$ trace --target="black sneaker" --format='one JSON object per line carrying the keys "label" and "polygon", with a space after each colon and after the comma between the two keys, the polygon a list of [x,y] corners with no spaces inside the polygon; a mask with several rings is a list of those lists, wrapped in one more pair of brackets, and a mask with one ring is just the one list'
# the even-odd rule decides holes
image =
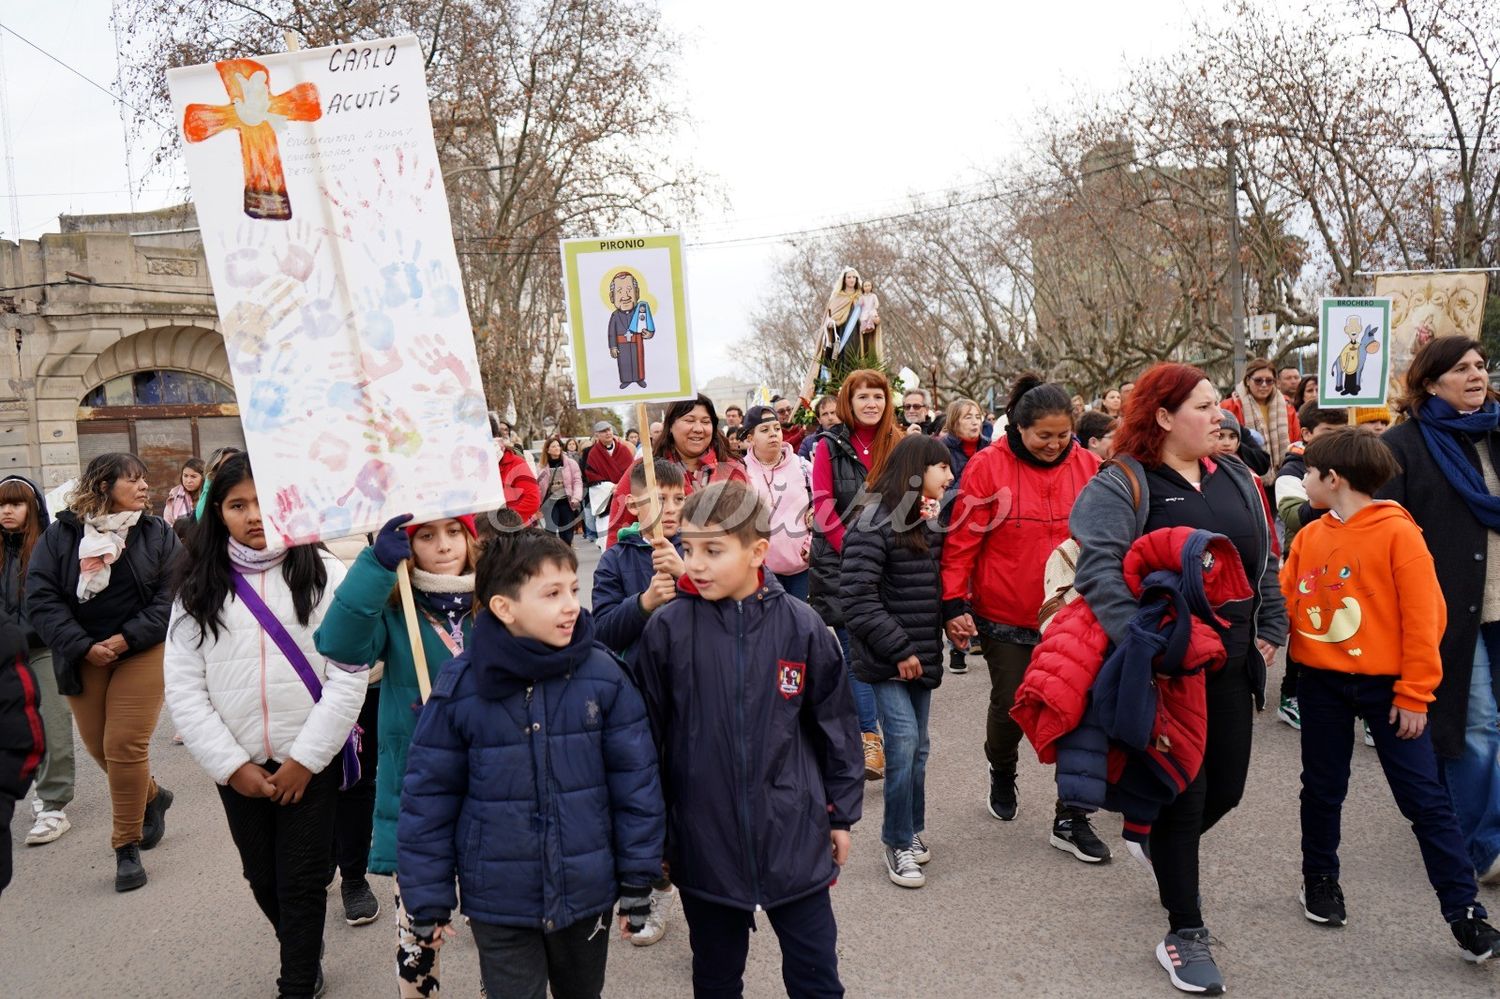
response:
{"label": "black sneaker", "polygon": [[1224,992],[1223,980],[1211,953],[1208,928],[1200,927],[1168,933],[1156,949],[1157,960],[1169,975],[1173,986],[1181,991],[1207,995],[1218,995]]}
{"label": "black sneaker", "polygon": [[157,846],[165,834],[165,812],[173,804],[173,793],[158,785],[157,794],[145,807],[140,845],[141,849],[148,850]]}
{"label": "black sneaker", "polygon": [[1461,948],[1461,955],[1465,961],[1478,964],[1490,959],[1500,947],[1500,931],[1486,922],[1484,918],[1475,915],[1475,908],[1469,908],[1464,918],[1450,922],[1450,927]]}
{"label": "black sneaker", "polygon": [[948,667],[948,672],[955,674],[964,674],[968,672],[968,667],[966,655],[964,651],[956,648],[950,648],[950,653]]}
{"label": "black sneaker", "polygon": [[131,891],[144,886],[147,882],[147,875],[140,858],[140,844],[132,843],[115,849],[117,866],[115,881],[115,891],[120,892]]}
{"label": "black sneaker", "polygon": [[925,884],[925,875],[910,848],[896,848],[883,844],[883,854],[889,878],[896,885],[907,888],[922,888]]}
{"label": "black sneaker", "polygon": [[365,878],[352,879],[346,878],[341,883],[341,893],[346,922],[350,926],[366,925],[376,920],[380,912],[380,906]]}
{"label": "black sneaker", "polygon": [[1310,921],[1324,925],[1339,927],[1346,925],[1347,913],[1343,894],[1337,878],[1330,876],[1306,876],[1299,898],[1303,905],[1305,917]]}
{"label": "black sneaker", "polygon": [[991,765],[990,770],[990,787],[987,800],[987,807],[993,817],[1002,821],[1012,821],[1018,812],[1018,799],[1015,773],[1004,774],[995,771]]}
{"label": "black sneaker", "polygon": [[1095,833],[1087,816],[1080,814],[1059,815],[1055,820],[1050,837],[1050,844],[1086,863],[1101,863],[1111,860],[1111,852]]}

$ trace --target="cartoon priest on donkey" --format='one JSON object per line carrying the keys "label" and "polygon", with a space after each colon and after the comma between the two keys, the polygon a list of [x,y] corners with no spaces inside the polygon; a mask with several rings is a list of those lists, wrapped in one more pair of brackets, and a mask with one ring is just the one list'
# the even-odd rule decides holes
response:
{"label": "cartoon priest on donkey", "polygon": [[610,354],[617,362],[621,390],[634,383],[646,388],[644,341],[654,336],[655,328],[650,306],[640,299],[640,287],[636,277],[627,271],[620,271],[611,280],[609,297],[616,310],[609,316],[608,341]]}

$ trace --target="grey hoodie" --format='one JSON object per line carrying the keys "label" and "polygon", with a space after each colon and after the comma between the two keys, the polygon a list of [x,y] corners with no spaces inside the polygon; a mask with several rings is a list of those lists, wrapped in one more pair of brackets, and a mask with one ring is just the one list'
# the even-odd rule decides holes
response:
{"label": "grey hoodie", "polygon": [[[1122,468],[1106,466],[1085,486],[1072,507],[1069,523],[1071,534],[1080,546],[1074,585],[1114,644],[1125,639],[1130,621],[1139,607],[1124,579],[1123,561],[1128,548],[1144,534],[1150,507],[1150,488],[1145,469],[1130,456],[1117,455],[1113,461],[1133,471],[1140,490],[1139,506],[1133,506],[1131,486]],[[1258,592],[1254,616],[1254,637],[1282,646],[1287,640],[1288,624],[1278,576],[1279,566],[1267,536],[1265,561],[1259,566],[1246,566],[1246,573]],[[1250,470],[1237,460],[1218,458],[1219,468],[1228,474],[1266,526],[1264,502]],[[1263,688],[1264,667],[1257,673]],[[1263,689],[1256,692],[1258,703],[1263,696]]]}
{"label": "grey hoodie", "polygon": [[[30,628],[25,611],[24,581],[20,572],[20,537],[0,531],[0,542],[4,547],[3,563],[0,567],[0,613],[23,628],[27,636],[28,644],[33,648],[41,647],[41,641]],[[29,479],[18,475],[7,475],[0,479],[0,484],[11,481],[19,481],[28,487],[35,495],[40,514],[37,537],[51,523],[45,495],[37,485]]]}

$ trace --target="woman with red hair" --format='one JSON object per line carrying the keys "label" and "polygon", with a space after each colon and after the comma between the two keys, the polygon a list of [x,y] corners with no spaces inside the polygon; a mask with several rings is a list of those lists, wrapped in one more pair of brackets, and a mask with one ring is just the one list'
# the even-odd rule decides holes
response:
{"label": "woman with red hair", "polygon": [[900,437],[896,427],[891,387],[884,374],[870,369],[856,369],[846,377],[837,395],[838,424],[820,433],[813,449],[811,481],[813,520],[813,540],[810,554],[809,603],[836,632],[844,649],[845,662],[855,699],[865,750],[867,779],[881,779],[884,773],[884,750],[879,733],[875,694],[870,685],[855,678],[850,663],[850,648],[839,591],[845,526],[844,520],[864,497],[867,482],[877,478]]}
{"label": "woman with red hair", "polygon": [[1157,363],[1137,382],[1116,435],[1114,465],[1105,468],[1084,488],[1073,507],[1069,528],[1081,547],[1074,585],[1114,644],[1122,642],[1138,605],[1125,580],[1122,560],[1135,539],[1158,528],[1185,527],[1209,530],[1227,537],[1234,545],[1257,594],[1252,599],[1224,605],[1221,614],[1231,623],[1224,635],[1227,663],[1207,678],[1205,750],[1201,770],[1184,791],[1160,812],[1145,850],[1128,842],[1132,854],[1153,868],[1170,929],[1156,950],[1157,958],[1179,990],[1212,994],[1223,991],[1223,981],[1211,953],[1199,896],[1199,842],[1202,835],[1240,802],[1248,770],[1254,709],[1264,706],[1265,666],[1286,638],[1287,622],[1265,508],[1253,473],[1233,455],[1213,456],[1221,417],[1217,392],[1202,370],[1185,364]]}

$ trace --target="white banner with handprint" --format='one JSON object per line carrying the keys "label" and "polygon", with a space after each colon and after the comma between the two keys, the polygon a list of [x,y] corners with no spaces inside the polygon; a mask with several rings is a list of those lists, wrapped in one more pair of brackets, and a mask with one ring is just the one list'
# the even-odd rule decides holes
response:
{"label": "white banner with handprint", "polygon": [[504,503],[427,104],[422,54],[416,39],[409,36],[169,70],[166,78],[184,137],[184,154],[269,537],[291,546],[373,530],[400,512],[422,521],[499,508]]}

